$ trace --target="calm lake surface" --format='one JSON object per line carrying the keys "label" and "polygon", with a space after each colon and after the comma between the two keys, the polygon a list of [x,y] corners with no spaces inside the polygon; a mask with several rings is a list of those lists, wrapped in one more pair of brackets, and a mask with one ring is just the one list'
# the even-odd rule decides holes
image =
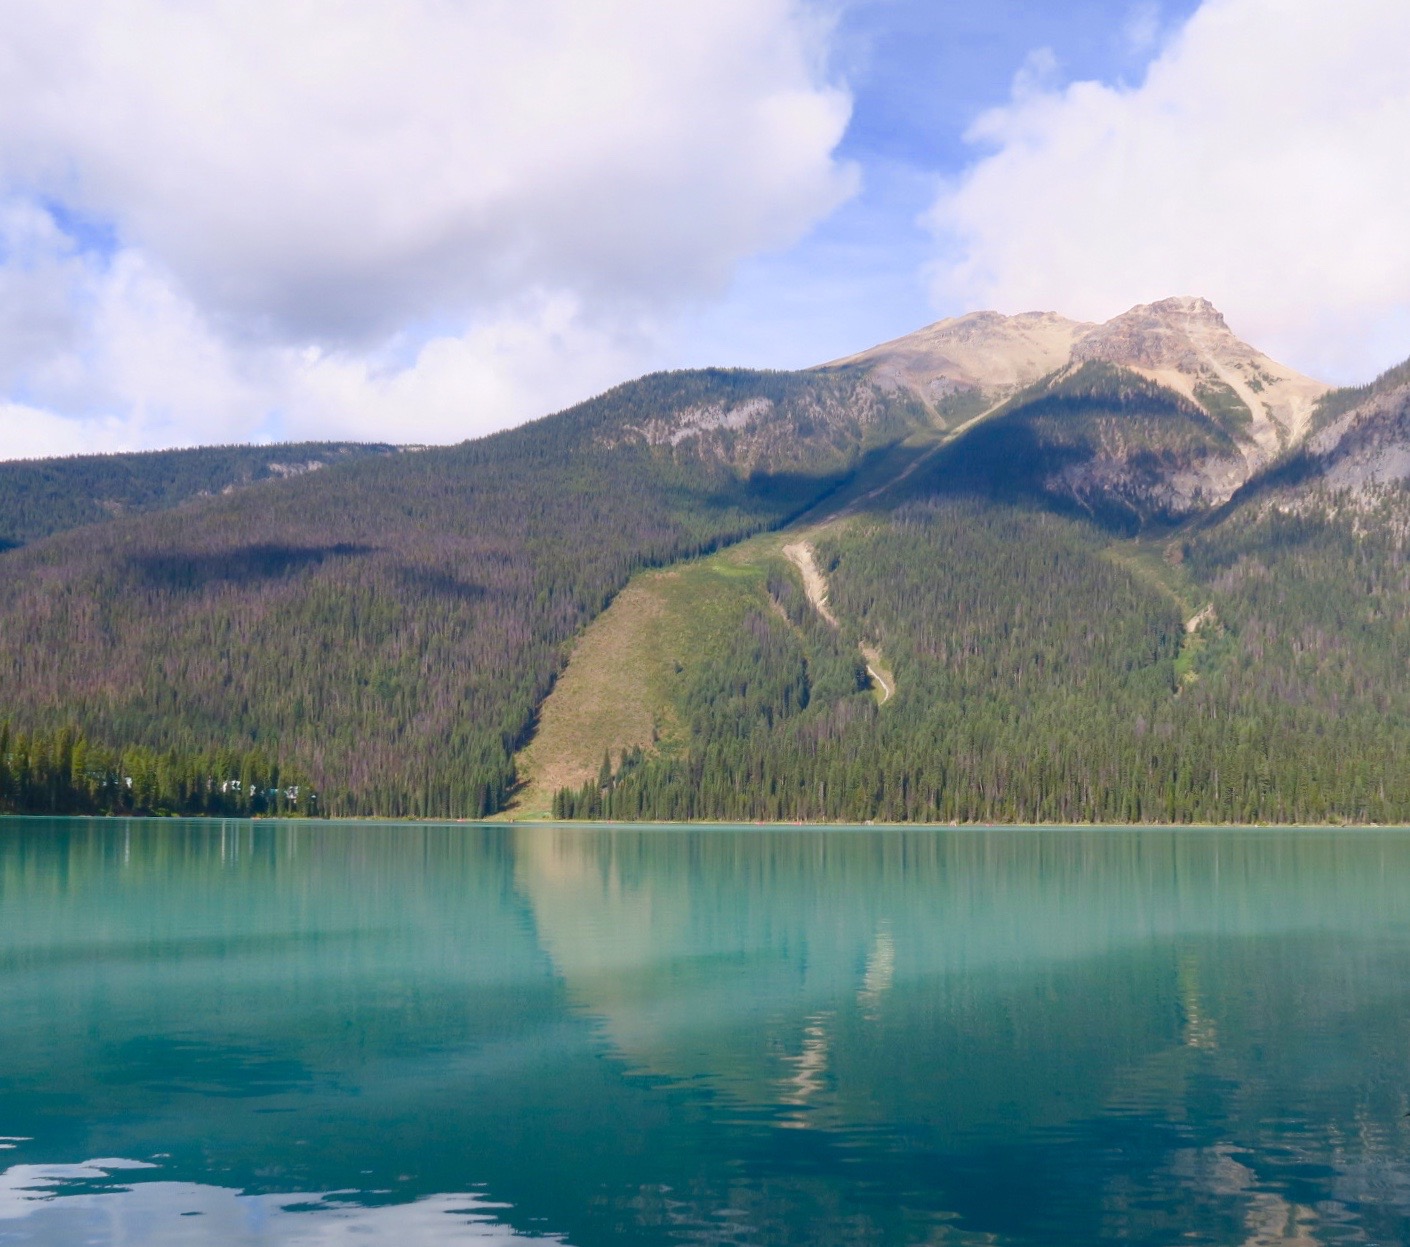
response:
{"label": "calm lake surface", "polygon": [[654,830],[0,819],[0,1244],[561,1244],[1281,1244],[1410,1243],[1410,832],[1091,830]]}

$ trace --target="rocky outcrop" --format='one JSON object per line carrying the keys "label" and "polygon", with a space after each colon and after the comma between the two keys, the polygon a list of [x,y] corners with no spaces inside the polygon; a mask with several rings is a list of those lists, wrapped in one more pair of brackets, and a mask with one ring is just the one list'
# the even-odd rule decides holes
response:
{"label": "rocky outcrop", "polygon": [[1205,298],[1177,297],[1146,305],[1140,305],[1090,330],[1074,345],[1073,360],[1115,363],[1147,372],[1174,370],[1192,374],[1200,369],[1204,352],[1212,341],[1227,337],[1224,354],[1230,354],[1227,347],[1243,347],[1230,331],[1221,313]]}
{"label": "rocky outcrop", "polygon": [[1100,451],[1085,463],[1065,465],[1043,481],[1048,493],[1070,498],[1088,510],[1118,501],[1144,519],[1178,520],[1194,513],[1209,510],[1227,501],[1246,478],[1241,459],[1211,454],[1189,456],[1186,462],[1166,454]]}
{"label": "rocky outcrop", "polygon": [[1309,439],[1307,450],[1319,469],[1322,480],[1333,490],[1360,493],[1374,492],[1377,487],[1410,480],[1410,384],[1403,384],[1385,392],[1372,395]]}
{"label": "rocky outcrop", "polygon": [[1233,435],[1243,448],[1250,472],[1305,438],[1317,400],[1331,388],[1274,361],[1237,337],[1229,328],[1222,314],[1205,298],[1178,297],[1135,307],[1088,332],[1074,346],[1073,361],[1099,361],[1131,368],[1195,401]]}
{"label": "rocky outcrop", "polygon": [[859,456],[863,444],[882,422],[895,422],[898,437],[924,419],[914,402],[883,389],[866,376],[848,373],[774,373],[722,370],[654,374],[638,383],[628,419],[606,424],[595,440],[603,448],[642,443],[685,459],[697,458],[726,464],[739,473],[825,473],[843,470]]}

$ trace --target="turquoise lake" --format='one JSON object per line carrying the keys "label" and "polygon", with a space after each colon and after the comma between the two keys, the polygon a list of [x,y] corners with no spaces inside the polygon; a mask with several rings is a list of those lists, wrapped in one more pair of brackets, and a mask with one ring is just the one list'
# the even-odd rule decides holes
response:
{"label": "turquoise lake", "polygon": [[1293,1244],[1410,1242],[1410,831],[655,829],[0,819],[0,1244],[577,1244]]}

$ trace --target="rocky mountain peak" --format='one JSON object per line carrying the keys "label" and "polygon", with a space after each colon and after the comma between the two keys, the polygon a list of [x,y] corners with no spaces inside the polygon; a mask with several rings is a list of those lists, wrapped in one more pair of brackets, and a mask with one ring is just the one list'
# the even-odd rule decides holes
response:
{"label": "rocky mountain peak", "polygon": [[1305,435],[1314,403],[1329,387],[1279,364],[1236,336],[1214,304],[1202,297],[1182,296],[1136,306],[1095,328],[1074,345],[1073,361],[1100,361],[1132,369],[1195,400],[1243,443],[1251,466],[1268,459]]}
{"label": "rocky mountain peak", "polygon": [[[1306,437],[1314,404],[1329,387],[1279,364],[1234,335],[1220,311],[1207,298],[1186,295],[1135,306],[1101,325],[1077,321],[1049,311],[1010,315],[985,310],[945,320],[834,363],[828,367],[861,367],[882,389],[909,390],[929,406],[941,424],[953,424],[1070,365],[1096,361],[1130,369],[1192,400],[1216,420],[1239,444],[1250,471]],[[963,390],[966,406],[958,414],[952,397]]]}
{"label": "rocky mountain peak", "polygon": [[1172,318],[1180,318],[1210,323],[1227,330],[1227,325],[1221,312],[1206,298],[1199,296],[1174,296],[1145,305],[1139,305],[1126,315],[1143,311],[1150,314]]}
{"label": "rocky mountain peak", "polygon": [[1094,328],[1075,345],[1073,355],[1075,361],[1101,361],[1144,370],[1174,369],[1183,372],[1199,371],[1201,360],[1212,348],[1225,355],[1247,356],[1256,353],[1232,334],[1222,314],[1205,298],[1177,297],[1135,307]]}
{"label": "rocky mountain peak", "polygon": [[1050,312],[1031,312],[1011,316],[992,311],[981,311],[943,320],[908,335],[832,363],[829,367],[861,366],[883,387],[909,390],[932,404],[964,389],[1000,396],[1028,385],[1068,364],[1075,343],[1095,326]]}

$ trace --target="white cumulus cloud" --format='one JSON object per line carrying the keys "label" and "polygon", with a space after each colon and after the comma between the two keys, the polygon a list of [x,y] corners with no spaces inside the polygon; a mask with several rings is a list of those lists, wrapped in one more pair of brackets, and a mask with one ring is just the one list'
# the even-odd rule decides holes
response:
{"label": "white cumulus cloud", "polygon": [[[637,369],[677,310],[721,290],[742,258],[790,243],[852,191],[856,173],[834,157],[851,105],[822,69],[829,28],[800,0],[407,0],[314,0],[253,7],[235,0],[0,1],[0,328],[19,327],[0,346],[0,378],[12,403],[71,420],[76,451],[86,430],[126,428],[134,445],[274,434],[349,435],[449,441],[540,414]],[[0,413],[0,458],[19,443],[9,416]]]}
{"label": "white cumulus cloud", "polygon": [[1030,72],[1020,76],[1010,103],[979,118],[969,138],[989,150],[940,194],[927,218],[941,246],[934,272],[935,298],[949,310],[990,305],[1009,312],[1040,308],[1101,320],[1132,305],[1174,294],[1203,294],[1222,308],[1234,329],[1277,358],[1330,381],[1360,381],[1410,354],[1410,67],[1410,6],[1394,0],[1207,0],[1151,64],[1143,82],[1133,88],[1089,82],[1047,87]]}

